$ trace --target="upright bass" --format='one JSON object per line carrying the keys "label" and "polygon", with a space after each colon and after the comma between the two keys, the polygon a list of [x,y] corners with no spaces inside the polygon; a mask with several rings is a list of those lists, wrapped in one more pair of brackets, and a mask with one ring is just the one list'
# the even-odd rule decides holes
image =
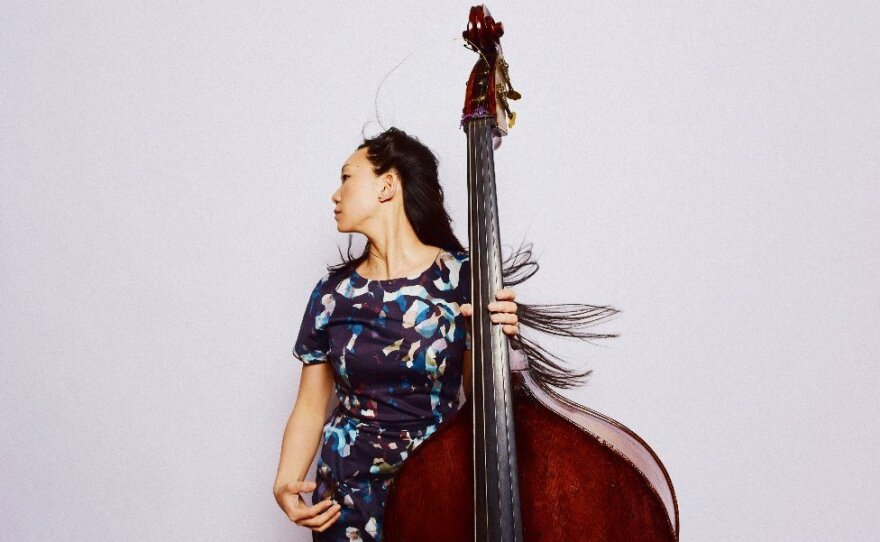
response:
{"label": "upright bass", "polygon": [[467,139],[472,321],[472,384],[469,400],[407,459],[395,477],[386,500],[383,539],[387,542],[575,542],[667,542],[679,540],[678,506],[672,482],[662,462],[645,441],[618,421],[571,401],[533,378],[528,370],[512,370],[506,340],[499,325],[493,326],[486,307],[503,286],[493,149],[515,121],[506,100],[519,98],[510,83],[500,43],[504,25],[494,20],[485,6],[471,7],[465,39],[480,56],[469,77],[462,120]]}

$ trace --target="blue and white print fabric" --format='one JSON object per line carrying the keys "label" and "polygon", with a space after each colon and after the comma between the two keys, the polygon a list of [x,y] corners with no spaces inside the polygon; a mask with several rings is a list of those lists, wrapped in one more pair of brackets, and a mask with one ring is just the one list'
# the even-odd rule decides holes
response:
{"label": "blue and white print fabric", "polygon": [[465,318],[460,312],[460,305],[470,301],[470,267],[467,252],[441,250],[431,267],[416,275],[386,280],[366,279],[356,272],[332,280],[327,273],[313,288],[292,354],[305,364],[331,363],[339,404],[326,422],[317,467],[317,487],[312,497],[313,504],[329,497],[342,505],[340,518],[326,532],[313,534],[314,541],[381,541],[384,501],[394,476],[410,452],[433,433],[441,423],[465,403],[462,385],[462,355],[469,346]]}

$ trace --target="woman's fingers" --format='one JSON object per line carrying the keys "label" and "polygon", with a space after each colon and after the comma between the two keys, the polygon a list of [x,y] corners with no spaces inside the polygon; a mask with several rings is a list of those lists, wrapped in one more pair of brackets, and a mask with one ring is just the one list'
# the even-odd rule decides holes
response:
{"label": "woman's fingers", "polygon": [[514,300],[516,295],[514,290],[509,288],[502,288],[496,292],[496,299],[501,300],[510,300],[510,301]]}
{"label": "woman's fingers", "polygon": [[517,305],[514,301],[516,294],[514,290],[509,288],[502,288],[496,292],[496,299],[499,300],[488,304],[488,309],[493,312],[500,312],[515,313],[517,310]]}
{"label": "woman's fingers", "polygon": [[490,317],[492,322],[498,324],[503,324],[502,331],[507,335],[512,336],[519,335],[518,318],[515,312],[494,312]]}
{"label": "woman's fingers", "polygon": [[309,528],[315,531],[322,532],[331,526],[341,515],[341,505],[333,502],[330,498],[311,506],[306,504],[299,492],[315,488],[315,482],[291,482],[285,489],[285,494],[282,499],[286,502],[292,502],[288,514],[289,519],[298,525]]}
{"label": "woman's fingers", "polygon": [[[518,305],[512,301],[494,301],[496,302],[491,302],[487,305],[487,309],[491,312],[498,312],[515,313],[518,309]],[[460,312],[466,316],[471,316],[472,312],[472,308],[471,303],[460,305]]]}
{"label": "woman's fingers", "polygon": [[[502,328],[503,332],[508,335],[519,335],[517,311],[519,306],[514,301],[516,294],[514,290],[509,288],[502,288],[496,292],[496,297],[497,301],[492,302],[487,305],[487,309],[491,313],[490,318],[493,323],[504,324]],[[472,317],[472,305],[470,303],[461,305],[460,309],[462,314],[467,317]]]}
{"label": "woman's fingers", "polygon": [[323,512],[312,517],[307,518],[297,522],[298,525],[308,527],[313,529],[322,528],[320,527],[326,528],[324,524],[328,527],[332,519],[340,513],[341,505],[337,503],[334,503]]}
{"label": "woman's fingers", "polygon": [[327,529],[340,518],[341,514],[341,508],[334,513],[330,512],[331,514],[327,520],[322,524],[317,527],[313,527],[312,530],[319,532],[322,532]]}
{"label": "woman's fingers", "polygon": [[281,484],[273,489],[273,493],[279,505],[287,512],[292,507],[291,498],[295,500],[299,493],[313,491],[316,486],[315,482],[300,480],[298,481],[293,481]]}
{"label": "woman's fingers", "polygon": [[292,510],[289,515],[290,519],[299,525],[304,525],[304,522],[307,521],[324,512],[334,504],[331,499],[326,499],[312,506],[307,506],[300,496],[299,501],[299,506]]}
{"label": "woman's fingers", "polygon": [[301,492],[306,492],[313,491],[316,487],[316,483],[312,481],[299,480],[295,480],[278,485],[273,491],[273,493],[277,502],[287,516],[293,521],[294,515],[300,509],[306,507],[305,503],[300,495]]}
{"label": "woman's fingers", "polygon": [[512,313],[495,313],[491,315],[491,322],[498,324],[503,324],[502,331],[508,335],[519,335],[518,320],[517,315]]}
{"label": "woman's fingers", "polygon": [[518,316],[513,313],[495,313],[490,316],[492,322],[497,323],[512,324],[516,324],[518,321]]}
{"label": "woman's fingers", "polygon": [[300,519],[300,517],[305,515],[305,510],[308,506],[300,495],[293,493],[289,493],[284,496],[285,506],[285,511],[291,521],[296,522]]}
{"label": "woman's fingers", "polygon": [[488,304],[487,307],[490,312],[497,312],[514,313],[518,311],[518,306],[515,302],[509,301],[496,301]]}

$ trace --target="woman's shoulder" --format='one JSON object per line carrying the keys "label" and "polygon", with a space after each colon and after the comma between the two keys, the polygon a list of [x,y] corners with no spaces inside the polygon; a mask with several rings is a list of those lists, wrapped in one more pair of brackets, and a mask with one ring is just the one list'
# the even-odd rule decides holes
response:
{"label": "woman's shoulder", "polygon": [[469,262],[469,251],[465,250],[448,250],[444,252],[447,256],[447,258],[454,260],[460,263]]}
{"label": "woman's shoulder", "polygon": [[330,271],[323,273],[314,285],[312,291],[312,296],[321,296],[328,293],[332,293],[334,289],[333,279],[333,275]]}
{"label": "woman's shoulder", "polygon": [[469,252],[466,250],[448,250],[443,253],[441,261],[440,279],[434,283],[442,290],[458,290],[467,288],[470,281],[470,271]]}
{"label": "woman's shoulder", "polygon": [[456,250],[447,250],[442,253],[441,259],[443,266],[452,271],[458,272],[460,270],[465,270],[469,269],[469,252],[465,250],[460,251]]}

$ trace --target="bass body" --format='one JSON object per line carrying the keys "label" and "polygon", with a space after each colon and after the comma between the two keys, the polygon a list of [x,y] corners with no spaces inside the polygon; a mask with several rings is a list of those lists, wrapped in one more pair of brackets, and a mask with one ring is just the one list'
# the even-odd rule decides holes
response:
{"label": "bass body", "polygon": [[[678,540],[678,510],[672,485],[665,468],[649,446],[633,432],[615,420],[543,389],[523,371],[512,373],[521,513],[522,539],[527,542],[670,542]],[[451,418],[442,424],[434,434],[413,451],[396,476],[386,502],[384,540],[388,542],[442,542],[474,540],[476,522],[489,519],[477,517],[474,506],[472,404],[468,402]]]}

